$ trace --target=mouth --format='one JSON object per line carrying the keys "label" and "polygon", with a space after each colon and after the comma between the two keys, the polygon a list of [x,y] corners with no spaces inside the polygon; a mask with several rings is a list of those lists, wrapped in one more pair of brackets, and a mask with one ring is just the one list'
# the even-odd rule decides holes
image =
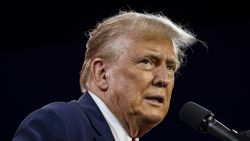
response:
{"label": "mouth", "polygon": [[158,104],[162,104],[164,101],[164,97],[162,96],[149,96],[145,98],[147,100],[154,103]]}

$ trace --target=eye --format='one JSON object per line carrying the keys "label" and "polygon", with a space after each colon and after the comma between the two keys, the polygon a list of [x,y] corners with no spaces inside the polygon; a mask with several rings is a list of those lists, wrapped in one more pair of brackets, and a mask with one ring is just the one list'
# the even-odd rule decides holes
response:
{"label": "eye", "polygon": [[141,63],[151,65],[153,65],[153,61],[149,59],[146,58],[142,60]]}
{"label": "eye", "polygon": [[142,59],[139,63],[139,65],[143,68],[147,70],[149,70],[155,67],[155,61],[149,58],[146,58]]}
{"label": "eye", "polygon": [[167,65],[167,69],[173,72],[177,71],[176,70],[176,65],[172,64],[168,64],[170,65]]}

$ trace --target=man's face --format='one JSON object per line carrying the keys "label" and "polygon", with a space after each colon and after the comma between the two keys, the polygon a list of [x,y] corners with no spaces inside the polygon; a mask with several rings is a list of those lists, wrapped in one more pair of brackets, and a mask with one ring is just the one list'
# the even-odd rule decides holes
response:
{"label": "man's face", "polygon": [[157,124],[163,120],[168,111],[170,102],[171,95],[174,84],[174,75],[177,68],[177,57],[174,52],[173,46],[171,40],[160,40],[140,41],[129,43],[126,40],[118,42],[124,46],[128,46],[118,58],[118,59],[111,63],[109,71],[108,94],[109,92],[108,101],[108,106],[112,111],[120,120],[124,120],[128,123],[131,119],[132,116],[137,118],[132,120],[139,120],[144,123]]}

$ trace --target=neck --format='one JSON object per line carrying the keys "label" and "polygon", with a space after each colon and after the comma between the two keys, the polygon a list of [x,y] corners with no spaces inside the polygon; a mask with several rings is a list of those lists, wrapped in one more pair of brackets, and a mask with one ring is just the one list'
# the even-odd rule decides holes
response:
{"label": "neck", "polygon": [[97,90],[99,89],[89,89],[90,91],[100,98],[109,109],[116,117],[123,127],[127,132],[130,137],[133,138],[141,137],[145,134],[151,129],[155,126],[155,123],[151,123],[145,122],[144,118],[138,114],[132,113],[124,113],[124,111],[120,109],[119,110],[119,106],[113,106],[118,103],[115,102],[117,101],[110,101],[110,99],[105,96],[109,95],[104,92],[100,91]]}
{"label": "neck", "polygon": [[141,118],[135,115],[131,115],[130,119],[129,117],[126,118],[125,116],[121,122],[123,126],[126,130],[130,136],[130,137],[134,138],[141,137],[151,130],[155,125],[155,123],[148,123],[143,120],[143,118]]}

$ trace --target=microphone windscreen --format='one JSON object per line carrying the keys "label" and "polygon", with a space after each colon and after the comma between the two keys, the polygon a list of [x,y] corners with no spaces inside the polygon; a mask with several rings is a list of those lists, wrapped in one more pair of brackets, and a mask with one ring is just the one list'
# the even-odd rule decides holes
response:
{"label": "microphone windscreen", "polygon": [[190,126],[194,129],[197,130],[199,130],[203,119],[210,115],[212,115],[212,112],[205,108],[193,102],[188,102],[184,104],[179,113],[179,117],[181,121]]}

